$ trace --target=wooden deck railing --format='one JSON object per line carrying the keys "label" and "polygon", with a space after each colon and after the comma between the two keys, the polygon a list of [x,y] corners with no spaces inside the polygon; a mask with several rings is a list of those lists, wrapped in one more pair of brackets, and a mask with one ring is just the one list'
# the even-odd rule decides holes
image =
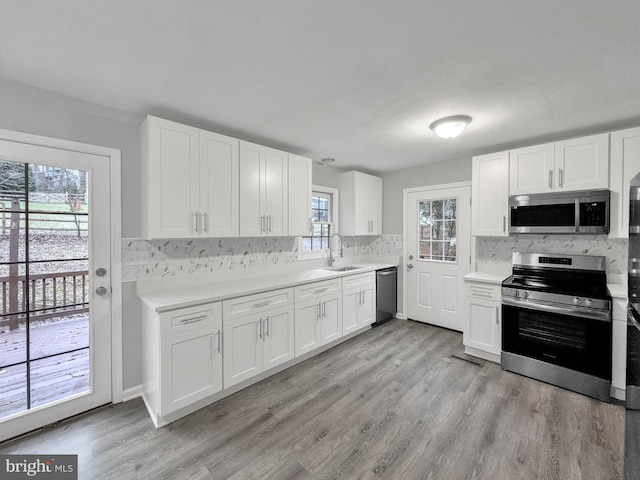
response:
{"label": "wooden deck railing", "polygon": [[29,320],[43,320],[65,315],[89,312],[89,294],[88,271],[79,271],[29,275],[28,286],[26,276],[0,277],[0,326],[10,325],[10,330],[15,330],[26,317],[26,311],[29,310]]}

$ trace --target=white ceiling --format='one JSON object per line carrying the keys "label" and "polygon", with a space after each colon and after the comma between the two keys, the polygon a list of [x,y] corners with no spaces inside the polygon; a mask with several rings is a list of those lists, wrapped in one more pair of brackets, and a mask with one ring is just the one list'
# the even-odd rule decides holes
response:
{"label": "white ceiling", "polygon": [[[140,118],[151,113],[319,159],[335,156],[335,166],[381,172],[550,140],[640,124],[640,2],[592,0],[209,0],[3,0],[0,15],[0,78],[130,112]],[[453,114],[469,114],[474,120],[461,138],[442,140],[427,129],[434,119]]]}

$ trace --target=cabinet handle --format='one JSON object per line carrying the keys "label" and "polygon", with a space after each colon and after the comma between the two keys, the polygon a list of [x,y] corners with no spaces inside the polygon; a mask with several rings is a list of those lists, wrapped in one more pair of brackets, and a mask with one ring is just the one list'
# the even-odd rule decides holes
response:
{"label": "cabinet handle", "polygon": [[322,317],[325,318],[326,318],[326,303],[324,300],[322,303]]}
{"label": "cabinet handle", "polygon": [[261,215],[260,220],[260,231],[261,233],[265,231],[265,216],[263,215]]}
{"label": "cabinet handle", "polygon": [[503,216],[503,233],[506,233],[506,216]]}
{"label": "cabinet handle", "polygon": [[221,332],[220,328],[217,332],[217,353],[220,354],[221,352]]}
{"label": "cabinet handle", "polygon": [[474,296],[478,296],[483,297],[492,298],[493,296],[491,292],[487,291],[472,289],[471,290],[471,294]]}
{"label": "cabinet handle", "polygon": [[264,321],[265,325],[265,329],[264,336],[265,338],[269,336],[269,317],[267,316]]}
{"label": "cabinet handle", "polygon": [[496,313],[496,324],[498,327],[499,323],[499,307],[497,306],[495,307]]}
{"label": "cabinet handle", "polygon": [[267,220],[267,231],[269,234],[272,230],[272,226],[271,215],[268,215]]}
{"label": "cabinet handle", "polygon": [[256,302],[253,306],[253,308],[260,308],[269,305],[271,302],[271,300],[268,300],[263,302],[257,303]]}
{"label": "cabinet handle", "polygon": [[196,233],[198,233],[198,212],[193,212],[192,215],[192,231]]}
{"label": "cabinet handle", "polygon": [[316,306],[317,312],[317,321],[319,321],[321,317],[321,311],[320,304],[319,302]]}
{"label": "cabinet handle", "polygon": [[204,314],[199,316],[180,320],[180,323],[184,325],[187,324],[198,322],[208,318],[208,314]]}
{"label": "cabinet handle", "polygon": [[562,188],[563,188],[564,177],[563,170],[561,167],[558,171],[559,175],[559,187]]}
{"label": "cabinet handle", "polygon": [[553,171],[551,168],[549,171],[549,189],[552,190],[553,190]]}
{"label": "cabinet handle", "polygon": [[203,233],[207,233],[208,229],[208,213],[206,212],[202,212],[202,231]]}
{"label": "cabinet handle", "polygon": [[327,289],[326,286],[325,288],[321,288],[314,290],[314,294],[324,293]]}

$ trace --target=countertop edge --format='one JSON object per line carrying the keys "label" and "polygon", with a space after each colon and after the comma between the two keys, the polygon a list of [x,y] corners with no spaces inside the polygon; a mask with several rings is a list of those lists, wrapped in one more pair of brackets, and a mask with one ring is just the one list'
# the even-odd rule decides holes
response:
{"label": "countertop edge", "polygon": [[[148,307],[158,313],[194,306],[221,301],[244,296],[257,294],[279,289],[289,288],[316,282],[377,271],[382,269],[399,266],[395,264],[382,263],[378,264],[369,264],[359,263],[363,267],[356,270],[342,271],[331,271],[320,268],[290,272],[279,272],[272,275],[250,276],[230,281],[218,280],[203,284],[196,287],[179,287],[179,279],[176,279],[177,288],[154,291],[137,292],[138,298]],[[220,293],[216,294],[217,289]]]}

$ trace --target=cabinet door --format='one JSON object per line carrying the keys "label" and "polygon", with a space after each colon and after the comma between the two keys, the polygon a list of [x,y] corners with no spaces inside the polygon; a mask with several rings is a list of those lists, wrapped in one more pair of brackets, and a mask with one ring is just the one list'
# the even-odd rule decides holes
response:
{"label": "cabinet door", "polygon": [[611,193],[610,216],[610,238],[628,238],[629,216],[629,198],[630,182],[640,171],[640,128],[633,128],[611,133],[611,159],[610,166],[611,176],[610,183]]}
{"label": "cabinet door", "polygon": [[220,348],[221,332],[221,326],[218,322],[214,327],[209,326],[162,337],[160,355],[161,359],[160,372],[160,397],[159,414],[163,416],[180,409],[220,391],[222,387],[222,360]]}
{"label": "cabinet door", "polygon": [[376,303],[375,286],[372,285],[362,290],[361,297],[361,302],[358,311],[358,323],[360,327],[372,324],[375,320],[376,310]]}
{"label": "cabinet door", "polygon": [[509,151],[492,154],[472,157],[472,236],[507,236],[508,203],[509,199]]}
{"label": "cabinet door", "polygon": [[509,191],[509,195],[529,194],[549,192],[554,190],[555,181],[554,164],[554,144],[547,144],[529,147],[509,151],[509,174],[510,178]]}
{"label": "cabinet door", "polygon": [[224,388],[228,388],[263,371],[263,345],[261,329],[261,313],[255,313],[247,316],[225,321],[223,325],[223,333],[224,379]]}
{"label": "cabinet door", "polygon": [[265,177],[265,203],[264,212],[266,216],[266,230],[264,233],[269,236],[288,236],[288,154],[278,150],[267,148],[266,152],[264,173]]}
{"label": "cabinet door", "polygon": [[467,298],[469,316],[468,335],[465,335],[464,344],[477,349],[498,355],[501,353],[501,345],[500,330],[501,314],[500,303],[492,301],[473,298]]}
{"label": "cabinet door", "polygon": [[266,231],[264,205],[265,186],[264,179],[264,161],[266,153],[265,147],[247,142],[240,141],[240,151],[239,155],[240,171],[240,215],[239,222],[240,236],[261,236]]}
{"label": "cabinet door", "polygon": [[321,307],[321,341],[323,345],[329,343],[342,337],[343,333],[342,328],[342,303],[341,294],[322,296]]}
{"label": "cabinet door", "polygon": [[214,133],[204,131],[200,131],[200,199],[201,223],[200,230],[202,234],[211,237],[237,237],[239,233],[239,140]]}
{"label": "cabinet door", "polygon": [[382,179],[374,176],[369,176],[368,202],[369,206],[370,227],[369,234],[374,235],[382,235]]}
{"label": "cabinet door", "polygon": [[359,305],[361,301],[361,290],[351,290],[343,292],[343,300],[342,309],[343,313],[342,317],[343,327],[343,335],[346,335],[351,332],[357,330],[359,326],[358,321],[358,315]]}
{"label": "cabinet door", "polygon": [[320,302],[317,298],[297,303],[295,309],[295,357],[299,356],[315,349],[321,346],[320,317],[321,313],[320,308]]}
{"label": "cabinet door", "polygon": [[568,191],[609,188],[609,134],[603,134],[573,139],[555,143],[556,190]]}
{"label": "cabinet door", "polygon": [[188,126],[149,116],[143,127],[143,191],[145,207],[143,228],[145,236],[151,238],[183,238],[197,235],[197,214],[199,207],[198,179],[199,175],[199,130]]}
{"label": "cabinet door", "polygon": [[293,305],[265,311],[262,315],[264,350],[264,370],[267,370],[294,358],[295,354],[294,343],[294,308]]}
{"label": "cabinet door", "polygon": [[353,209],[354,213],[355,235],[371,235],[371,203],[373,199],[370,197],[371,187],[371,182],[368,175],[358,172],[354,172],[354,204]]}
{"label": "cabinet door", "polygon": [[312,188],[312,164],[311,159],[292,154],[289,154],[288,177],[288,228],[289,236],[306,236],[310,234],[311,230],[311,210]]}

